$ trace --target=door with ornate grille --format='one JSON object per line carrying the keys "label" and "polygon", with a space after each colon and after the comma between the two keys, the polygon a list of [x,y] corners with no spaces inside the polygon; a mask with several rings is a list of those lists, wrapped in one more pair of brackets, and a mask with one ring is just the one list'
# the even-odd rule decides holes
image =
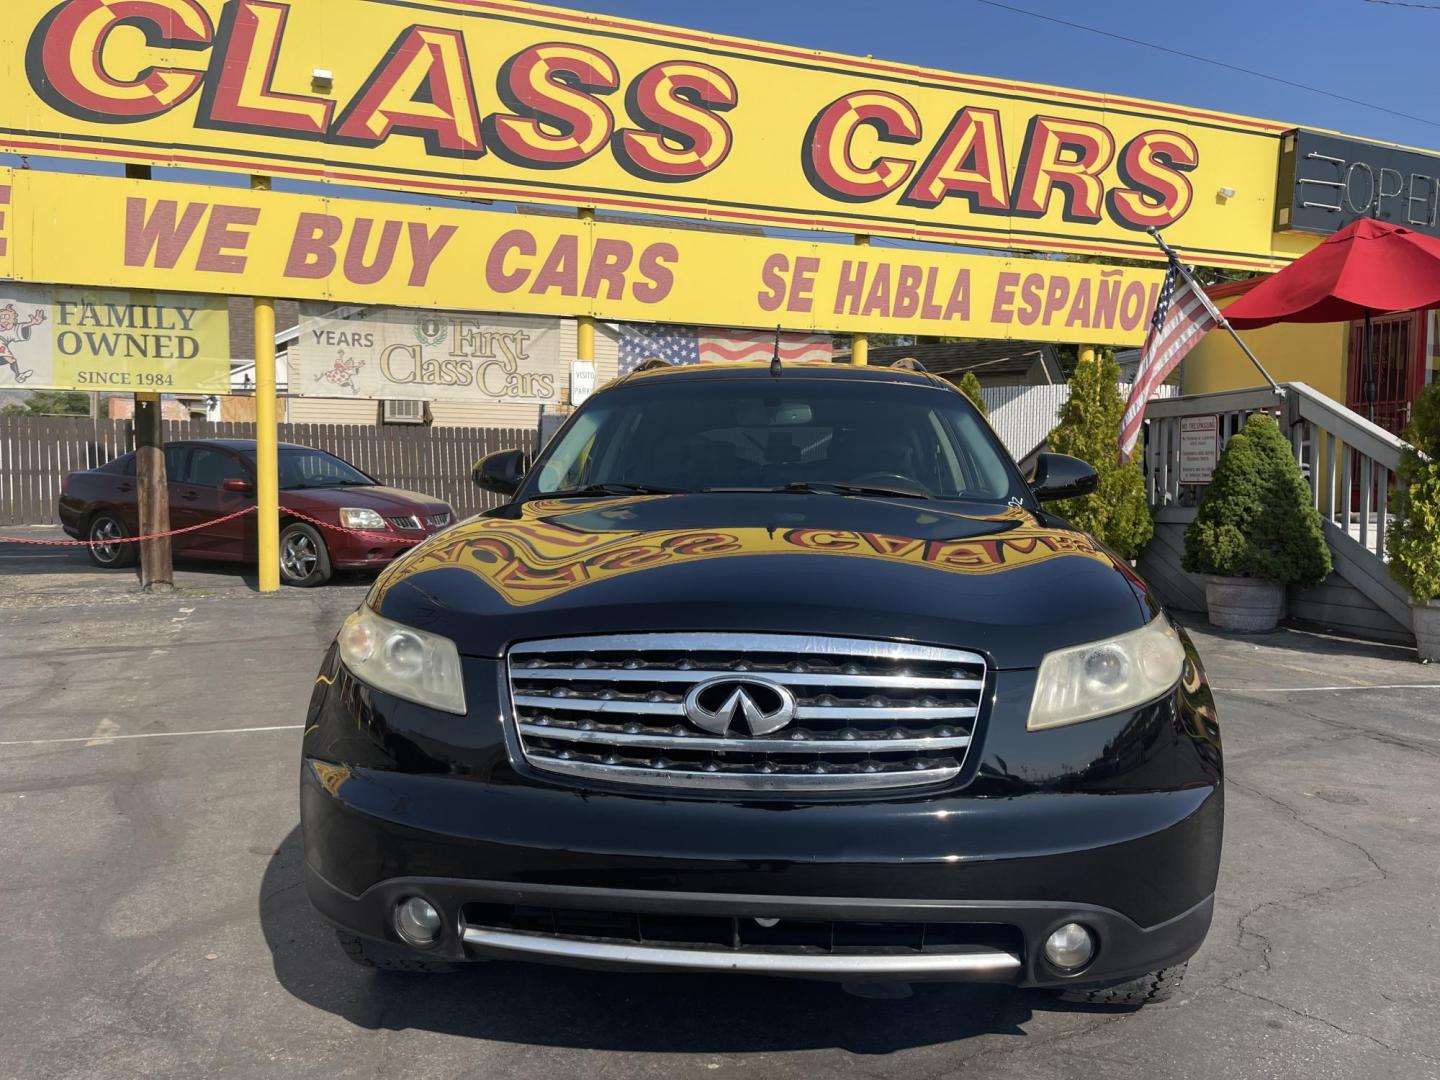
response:
{"label": "door with ornate grille", "polygon": [[1373,343],[1367,364],[1364,321],[1351,323],[1347,371],[1347,407],[1393,433],[1401,436],[1410,421],[1411,409],[1423,385],[1425,372],[1425,322],[1423,312],[1376,316],[1371,322]]}

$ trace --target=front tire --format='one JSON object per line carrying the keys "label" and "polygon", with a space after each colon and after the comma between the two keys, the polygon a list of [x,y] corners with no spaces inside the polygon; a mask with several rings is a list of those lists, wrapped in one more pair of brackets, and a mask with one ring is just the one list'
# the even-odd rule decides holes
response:
{"label": "front tire", "polygon": [[1084,990],[1080,989],[1063,991],[1059,994],[1063,1000],[1089,1004],[1137,1007],[1166,1000],[1179,991],[1187,971],[1188,963],[1182,963],[1171,967],[1162,969],[1123,983],[1098,989]]}
{"label": "front tire", "polygon": [[91,542],[87,547],[87,553],[94,564],[105,569],[117,569],[133,565],[138,557],[137,545],[133,543],[122,543],[130,534],[117,514],[103,510],[91,518],[86,529],[86,539]]}
{"label": "front tire", "polygon": [[305,588],[323,585],[332,577],[332,567],[325,543],[316,529],[306,523],[294,522],[284,527],[281,532],[279,546],[281,577],[285,584]]}

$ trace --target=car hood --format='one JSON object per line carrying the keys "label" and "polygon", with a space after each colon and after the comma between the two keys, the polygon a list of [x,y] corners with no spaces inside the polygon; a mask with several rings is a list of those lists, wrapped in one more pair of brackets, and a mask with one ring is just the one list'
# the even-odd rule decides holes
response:
{"label": "car hood", "polygon": [[432,496],[387,486],[376,485],[321,488],[288,489],[281,492],[281,503],[295,502],[301,505],[365,508],[374,510],[384,516],[404,516],[418,512],[428,515],[450,512],[450,507],[442,500]]}
{"label": "car hood", "polygon": [[1034,667],[1048,650],[1135,630],[1158,610],[1131,569],[1087,536],[1021,507],[807,494],[698,494],[670,496],[530,501],[469,520],[425,542],[378,578],[369,603],[384,616],[452,638],[465,655],[497,657],[514,641],[575,634],[650,631],[789,632],[908,640],[980,650],[999,668]]}

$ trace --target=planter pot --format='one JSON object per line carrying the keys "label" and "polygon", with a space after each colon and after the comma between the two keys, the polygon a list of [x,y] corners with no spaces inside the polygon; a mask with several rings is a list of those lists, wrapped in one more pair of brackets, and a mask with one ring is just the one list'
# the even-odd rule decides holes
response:
{"label": "planter pot", "polygon": [[1275,629],[1284,612],[1286,590],[1279,584],[1255,579],[1206,576],[1205,581],[1206,597],[1210,624],[1220,629],[1242,632],[1267,632]]}
{"label": "planter pot", "polygon": [[1426,604],[1417,604],[1412,607],[1414,629],[1419,657],[1422,662],[1440,661],[1440,600],[1433,600]]}

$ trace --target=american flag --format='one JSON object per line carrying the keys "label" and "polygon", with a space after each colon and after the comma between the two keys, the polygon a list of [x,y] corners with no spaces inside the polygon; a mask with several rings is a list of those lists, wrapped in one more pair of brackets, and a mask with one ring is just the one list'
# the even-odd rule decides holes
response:
{"label": "american flag", "polygon": [[[774,332],[721,329],[671,325],[621,324],[619,349],[619,375],[631,374],[645,360],[660,359],[676,365],[719,362],[768,361],[774,355],[775,337]],[[782,362],[829,362],[832,356],[832,340],[829,335],[817,334],[786,333],[781,335],[780,352]]]}
{"label": "american flag", "polygon": [[1132,457],[1142,427],[1146,405],[1185,356],[1209,330],[1224,323],[1224,318],[1173,257],[1169,263],[1120,427],[1120,455],[1123,461]]}

